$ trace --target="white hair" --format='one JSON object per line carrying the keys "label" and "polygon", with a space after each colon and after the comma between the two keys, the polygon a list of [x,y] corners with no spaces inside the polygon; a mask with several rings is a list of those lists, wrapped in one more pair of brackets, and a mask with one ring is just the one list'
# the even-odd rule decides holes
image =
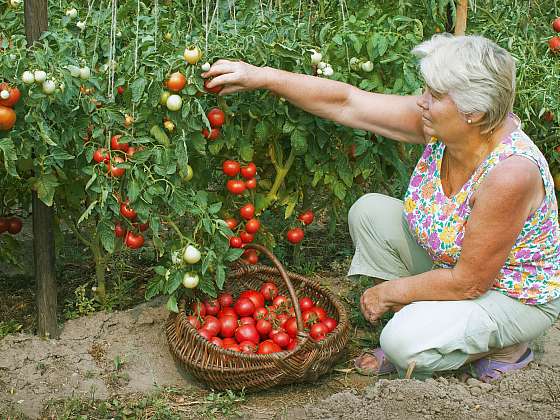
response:
{"label": "white hair", "polygon": [[484,114],[479,124],[482,133],[491,132],[501,124],[512,110],[515,97],[515,86],[516,70],[515,63],[509,52],[488,39],[481,36],[472,35],[455,37],[449,34],[436,34],[429,40],[422,43],[413,49],[412,53],[421,59],[419,64],[421,74],[428,87],[433,91],[440,94],[448,94],[457,106],[458,110],[464,114],[480,113]]}

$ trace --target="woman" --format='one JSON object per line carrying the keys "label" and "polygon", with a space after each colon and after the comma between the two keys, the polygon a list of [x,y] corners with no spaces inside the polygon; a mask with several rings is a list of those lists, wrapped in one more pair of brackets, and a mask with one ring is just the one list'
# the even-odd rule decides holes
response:
{"label": "woman", "polygon": [[528,344],[552,325],[560,311],[560,239],[557,204],[552,179],[545,158],[521,129],[519,119],[511,113],[515,95],[515,65],[509,53],[481,36],[456,37],[437,35],[412,50],[420,60],[420,71],[426,86],[422,96],[398,96],[369,93],[343,83],[225,60],[217,61],[203,77],[213,77],[209,87],[223,85],[222,94],[262,88],[270,90],[309,112],[351,127],[367,130],[398,141],[426,144],[424,152],[414,171],[404,202],[378,194],[367,194],[354,204],[349,213],[350,232],[356,248],[349,274],[374,277],[376,285],[366,290],[361,298],[361,310],[372,324],[388,311],[396,312],[383,330],[380,338],[381,348],[366,352],[354,362],[362,372],[380,374],[398,371],[401,376],[412,366],[416,377],[430,377],[434,371],[453,370],[473,361],[474,373],[483,381],[497,380],[503,372],[524,367],[534,358]]}

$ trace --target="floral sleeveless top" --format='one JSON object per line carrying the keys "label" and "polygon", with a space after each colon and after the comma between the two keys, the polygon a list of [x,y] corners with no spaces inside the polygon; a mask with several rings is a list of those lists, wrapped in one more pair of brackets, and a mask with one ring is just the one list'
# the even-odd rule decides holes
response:
{"label": "floral sleeveless top", "polygon": [[440,171],[445,145],[436,139],[428,144],[413,173],[404,202],[404,212],[410,231],[420,245],[428,252],[434,263],[434,268],[451,268],[456,264],[461,254],[463,238],[471,210],[469,202],[474,193],[494,166],[503,160],[513,155],[524,156],[538,165],[544,183],[545,198],[539,207],[526,221],[506,261],[494,283],[492,288],[525,304],[543,304],[560,297],[560,232],[558,218],[558,208],[553,181],[546,160],[537,147],[524,132],[518,129],[506,137],[475,171],[459,193],[450,198],[445,195],[441,184]]}

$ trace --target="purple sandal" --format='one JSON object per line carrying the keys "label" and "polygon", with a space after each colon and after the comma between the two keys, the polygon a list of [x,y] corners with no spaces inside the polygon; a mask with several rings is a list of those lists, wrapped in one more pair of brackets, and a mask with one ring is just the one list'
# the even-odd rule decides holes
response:
{"label": "purple sandal", "polygon": [[[381,348],[376,348],[372,350],[370,349],[365,350],[361,355],[354,360],[354,365],[358,373],[362,375],[369,376],[375,376],[388,374],[393,373],[397,371],[396,367],[388,360],[385,354]],[[379,364],[379,368],[363,368],[358,365],[359,361],[366,355],[370,355],[376,358]]]}
{"label": "purple sandal", "polygon": [[472,363],[477,379],[483,382],[489,383],[500,379],[505,372],[517,370],[526,366],[534,359],[534,355],[530,348],[520,357],[520,358],[517,362],[513,363],[502,362],[485,358],[480,359]]}

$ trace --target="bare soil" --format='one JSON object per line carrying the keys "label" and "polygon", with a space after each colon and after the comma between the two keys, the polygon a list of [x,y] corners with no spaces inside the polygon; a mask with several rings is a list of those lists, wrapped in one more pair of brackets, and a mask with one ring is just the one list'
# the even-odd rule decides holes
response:
{"label": "bare soil", "polygon": [[[52,412],[56,401],[72,398],[95,400],[112,400],[117,396],[143,396],[166,389],[173,389],[170,410],[180,418],[201,418],[200,405],[211,392],[183,372],[174,362],[169,352],[163,326],[168,314],[160,298],[124,311],[102,312],[65,322],[60,340],[46,340],[24,333],[8,336],[0,341],[0,418],[59,418]],[[465,383],[457,375],[447,374],[426,381],[372,378],[361,376],[351,370],[351,360],[358,349],[350,348],[335,372],[320,379],[317,383],[294,385],[246,396],[237,408],[244,419],[344,419],[348,418],[407,419],[429,418],[446,419],[560,419],[560,323],[556,323],[538,346],[537,360],[526,369],[507,375],[496,385],[487,385],[471,379]],[[343,278],[322,279],[332,285],[342,284]]]}

